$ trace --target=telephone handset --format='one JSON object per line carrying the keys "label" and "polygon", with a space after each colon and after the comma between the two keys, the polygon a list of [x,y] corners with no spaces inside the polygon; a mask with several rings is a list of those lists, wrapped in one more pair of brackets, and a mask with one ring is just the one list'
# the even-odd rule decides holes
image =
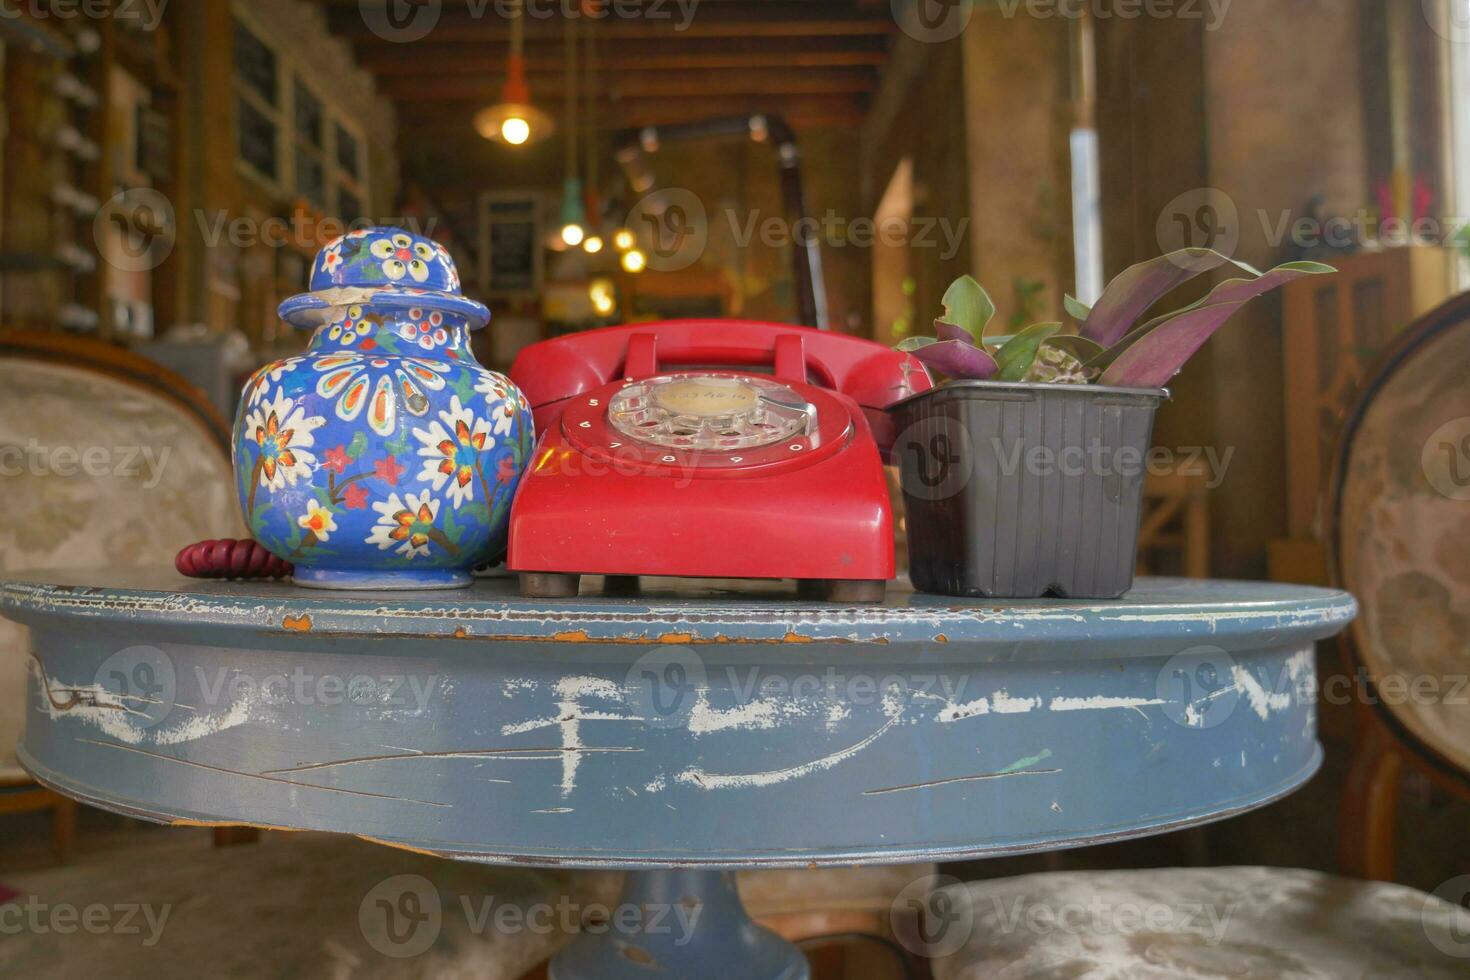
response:
{"label": "telephone handset", "polygon": [[802,327],[735,321],[699,320],[612,327],[555,339],[525,348],[512,369],[512,378],[531,401],[541,441],[513,506],[509,562],[528,594],[560,595],[575,591],[579,574],[799,579],[829,583],[829,594],[850,598],[881,598],[882,583],[893,576],[891,518],[880,456],[894,442],[885,406],[931,386],[918,361],[871,341]]}

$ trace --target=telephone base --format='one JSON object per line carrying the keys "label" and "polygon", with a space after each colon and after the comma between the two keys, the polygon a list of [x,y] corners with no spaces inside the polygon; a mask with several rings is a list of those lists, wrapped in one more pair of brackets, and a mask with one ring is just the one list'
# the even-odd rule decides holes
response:
{"label": "telephone base", "polygon": [[[882,602],[885,596],[887,582],[879,580],[809,579],[797,581],[797,594],[799,599],[853,604]],[[529,598],[569,598],[579,595],[581,575],[565,573],[521,572],[519,578],[521,596]],[[637,575],[607,575],[604,582],[604,595],[617,596],[637,596],[640,580]]]}

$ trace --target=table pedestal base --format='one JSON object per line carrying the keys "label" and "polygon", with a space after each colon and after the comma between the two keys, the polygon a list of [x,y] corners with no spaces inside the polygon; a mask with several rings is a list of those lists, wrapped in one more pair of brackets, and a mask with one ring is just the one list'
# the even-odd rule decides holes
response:
{"label": "table pedestal base", "polygon": [[612,910],[611,920],[596,932],[586,928],[551,961],[550,980],[705,980],[710,977],[738,977],[744,980],[809,980],[808,961],[795,946],[749,919],[737,893],[732,872],[684,871],[628,872],[618,906]]}

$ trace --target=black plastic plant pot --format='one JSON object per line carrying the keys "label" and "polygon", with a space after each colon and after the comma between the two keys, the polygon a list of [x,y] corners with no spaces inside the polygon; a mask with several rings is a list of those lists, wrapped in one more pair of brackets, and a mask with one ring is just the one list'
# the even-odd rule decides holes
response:
{"label": "black plastic plant pot", "polygon": [[1156,410],[1169,393],[1162,389],[1127,389],[1078,384],[1046,384],[964,381],[947,383],[890,406],[898,436],[893,446],[906,506],[911,579],[918,590],[946,595],[1021,598],[1049,595],[1079,598],[1118,598],[1132,586],[1145,478]]}

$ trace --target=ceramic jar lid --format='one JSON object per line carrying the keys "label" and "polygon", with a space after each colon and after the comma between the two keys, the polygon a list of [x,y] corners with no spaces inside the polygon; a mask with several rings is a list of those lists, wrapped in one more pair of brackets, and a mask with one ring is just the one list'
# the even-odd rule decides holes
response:
{"label": "ceramic jar lid", "polygon": [[454,260],[443,246],[432,240],[395,227],[374,227],[349,233],[323,247],[313,263],[308,292],[287,298],[279,307],[280,318],[297,327],[318,327],[324,320],[326,311],[349,304],[370,305],[383,309],[429,308],[466,317],[472,330],[484,326],[491,317],[486,306],[463,296],[460,278]]}

